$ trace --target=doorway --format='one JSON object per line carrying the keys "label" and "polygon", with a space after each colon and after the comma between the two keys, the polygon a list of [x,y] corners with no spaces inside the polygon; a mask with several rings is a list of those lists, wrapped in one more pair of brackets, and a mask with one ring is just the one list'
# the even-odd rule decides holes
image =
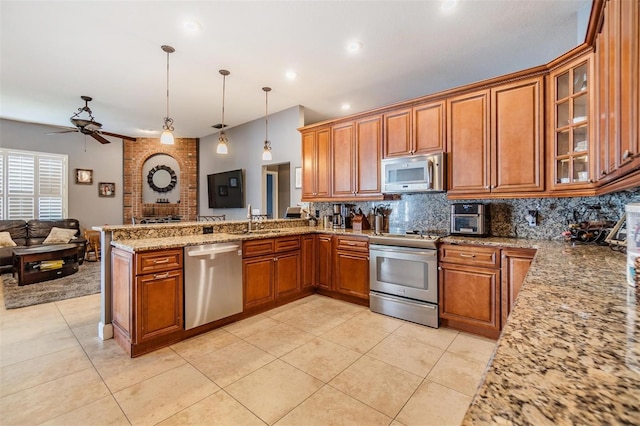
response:
{"label": "doorway", "polygon": [[262,173],[262,212],[269,215],[269,217],[274,219],[283,217],[287,209],[290,205],[290,163],[282,163],[263,166]]}

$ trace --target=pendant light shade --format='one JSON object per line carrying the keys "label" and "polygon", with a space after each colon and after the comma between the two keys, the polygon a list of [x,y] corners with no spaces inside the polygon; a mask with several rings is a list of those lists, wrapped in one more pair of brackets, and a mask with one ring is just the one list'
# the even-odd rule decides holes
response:
{"label": "pendant light shade", "polygon": [[263,151],[262,158],[263,161],[268,161],[272,160],[271,147],[271,143],[268,139],[268,94],[272,89],[269,87],[263,87],[262,89],[265,93],[265,138]]}
{"label": "pendant light shade", "polygon": [[225,124],[224,123],[225,99],[226,81],[226,77],[231,73],[227,70],[219,70],[219,72],[223,77],[223,85],[222,108],[222,119],[220,127],[221,129],[216,150],[216,154],[223,154],[223,155],[228,153],[228,139],[224,131]]}
{"label": "pendant light shade", "polygon": [[174,129],[173,124],[173,119],[169,115],[169,55],[175,51],[173,47],[166,45],[162,45],[161,47],[163,51],[167,53],[167,85],[166,83],[167,91],[167,113],[164,119],[163,130],[160,140],[161,144],[174,145],[174,137],[173,133]]}

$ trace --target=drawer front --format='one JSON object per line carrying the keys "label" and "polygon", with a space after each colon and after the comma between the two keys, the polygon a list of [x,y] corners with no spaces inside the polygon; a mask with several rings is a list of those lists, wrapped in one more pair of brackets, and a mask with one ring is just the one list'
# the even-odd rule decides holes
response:
{"label": "drawer front", "polygon": [[243,242],[243,258],[262,255],[271,254],[274,252],[274,239],[270,238],[271,239],[264,239],[247,241]]}
{"label": "drawer front", "polygon": [[144,252],[137,254],[136,271],[136,275],[165,271],[176,269],[182,269],[183,261],[183,249],[169,249],[150,252]]}
{"label": "drawer front", "polygon": [[287,251],[296,250],[300,249],[300,236],[292,236],[290,237],[280,237],[275,240],[275,252],[282,252]]}
{"label": "drawer front", "polygon": [[336,238],[336,250],[342,250],[364,252],[368,253],[369,249],[367,239],[349,237],[339,236],[334,238]]}
{"label": "drawer front", "polygon": [[500,248],[483,246],[461,245],[444,244],[440,249],[440,261],[444,262],[467,265],[495,268],[500,268]]}

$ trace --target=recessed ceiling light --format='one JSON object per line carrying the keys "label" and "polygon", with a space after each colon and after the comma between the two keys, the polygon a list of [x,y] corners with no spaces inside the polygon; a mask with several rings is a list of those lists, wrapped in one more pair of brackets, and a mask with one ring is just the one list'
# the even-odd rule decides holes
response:
{"label": "recessed ceiling light", "polygon": [[183,26],[186,31],[191,33],[195,33],[201,29],[201,26],[197,21],[193,20],[186,20],[188,21],[184,21]]}
{"label": "recessed ceiling light", "polygon": [[457,0],[443,0],[441,6],[441,10],[446,11],[450,11],[455,8],[455,7],[457,4]]}
{"label": "recessed ceiling light", "polygon": [[344,110],[349,110],[351,109],[351,105],[347,103],[343,103],[345,104],[342,104],[341,109]]}
{"label": "recessed ceiling light", "polygon": [[286,78],[289,80],[295,80],[297,77],[297,73],[294,71],[287,71],[286,74]]}
{"label": "recessed ceiling light", "polygon": [[358,41],[352,41],[347,44],[347,49],[348,51],[353,53],[357,52],[362,48],[363,44],[362,42]]}

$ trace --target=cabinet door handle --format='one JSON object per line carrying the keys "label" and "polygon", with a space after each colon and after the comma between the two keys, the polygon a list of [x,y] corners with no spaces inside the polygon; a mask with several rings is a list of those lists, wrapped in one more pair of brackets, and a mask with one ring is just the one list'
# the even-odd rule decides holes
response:
{"label": "cabinet door handle", "polygon": [[162,264],[169,263],[169,258],[164,258],[166,259],[154,259],[153,263],[156,264]]}
{"label": "cabinet door handle", "polygon": [[459,254],[461,257],[470,258],[475,258],[475,254],[470,254],[461,253]]}
{"label": "cabinet door handle", "polygon": [[164,279],[169,277],[169,272],[164,272],[166,273],[158,274],[154,274],[154,279]]}

